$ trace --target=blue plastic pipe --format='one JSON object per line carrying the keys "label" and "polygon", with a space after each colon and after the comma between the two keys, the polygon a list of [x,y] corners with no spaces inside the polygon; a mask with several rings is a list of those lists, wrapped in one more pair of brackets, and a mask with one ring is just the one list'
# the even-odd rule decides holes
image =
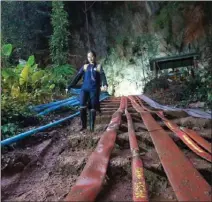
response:
{"label": "blue plastic pipe", "polygon": [[56,104],[52,106],[50,106],[40,110],[38,110],[36,111],[42,113],[42,111],[47,111],[52,108],[53,109],[56,107],[65,105],[69,104],[67,105],[72,105],[73,102],[73,104],[79,100],[75,99],[72,99],[74,100],[67,101],[62,103]]}
{"label": "blue plastic pipe", "polygon": [[46,104],[38,105],[30,108],[33,110],[36,111],[42,111],[42,110],[47,108],[50,107],[60,104],[73,100],[77,99],[77,97],[76,96],[66,99],[54,102],[53,102]]}
{"label": "blue plastic pipe", "polygon": [[[9,145],[25,138],[26,137],[36,133],[42,131],[46,129],[57,125],[65,121],[75,117],[76,116],[80,114],[80,112],[76,112],[76,113],[64,118],[48,124],[26,132],[20,134],[12,137],[10,138],[4,139],[6,140],[1,141],[1,146],[4,146]],[[99,100],[101,101],[109,97],[110,96],[106,95],[101,99]]]}
{"label": "blue plastic pipe", "polygon": [[39,113],[38,115],[42,115],[40,116],[45,115],[49,113],[50,113],[50,112],[62,107],[67,106],[72,106],[80,104],[79,103],[79,101],[77,100],[71,101],[73,100],[63,103],[60,104],[55,106],[50,107]]}
{"label": "blue plastic pipe", "polygon": [[[37,105],[30,108],[35,111],[40,111],[49,107],[51,107],[55,105],[57,105],[63,103],[67,101],[71,101],[72,100],[77,99],[77,96],[71,96],[73,97],[62,100],[57,101],[45,104]],[[82,89],[79,89],[71,88],[71,92],[74,94],[75,94],[79,95],[81,90]]]}
{"label": "blue plastic pipe", "polygon": [[10,138],[4,139],[6,140],[1,141],[1,146],[5,146],[16,142],[22,139],[23,139],[28,136],[33,134],[44,130],[50,127],[52,127],[61,123],[78,115],[81,112],[76,112],[76,113],[71,115],[67,117],[46,125],[31,130],[20,134]]}
{"label": "blue plastic pipe", "polygon": [[51,102],[50,103],[37,105],[31,108],[42,108],[55,105],[63,102],[69,101],[75,98],[76,96],[62,100]]}
{"label": "blue plastic pipe", "polygon": [[[64,102],[66,103],[61,103],[56,105],[43,110],[43,111],[38,114],[38,116],[43,116],[51,112],[52,111],[53,111],[60,108],[64,106],[75,106],[79,105],[79,100],[78,102],[77,98],[74,99],[70,101]],[[103,96],[107,95],[105,94],[104,93],[100,95],[100,100]]]}

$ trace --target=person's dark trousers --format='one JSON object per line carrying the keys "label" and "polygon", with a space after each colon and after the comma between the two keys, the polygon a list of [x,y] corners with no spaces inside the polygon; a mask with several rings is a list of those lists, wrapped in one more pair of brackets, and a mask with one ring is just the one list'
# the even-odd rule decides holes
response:
{"label": "person's dark trousers", "polygon": [[97,90],[97,98],[96,102],[97,102],[96,106],[96,110],[101,114],[100,101],[99,102],[100,98],[100,90],[101,89]]}
{"label": "person's dark trousers", "polygon": [[[91,132],[95,131],[94,130],[96,115],[96,109],[98,106],[99,102],[99,98],[97,90],[94,91],[94,90],[91,91],[81,90],[80,99],[80,104],[81,108],[85,108],[87,104],[88,100],[89,102],[89,109],[90,107],[89,116],[89,123]],[[87,122],[87,118],[86,111],[82,110],[81,113],[81,119],[82,125],[86,119]],[[83,128],[83,125],[82,126]]]}
{"label": "person's dark trousers", "polygon": [[95,109],[91,109],[89,115],[90,115],[89,120],[90,118],[90,131],[93,132],[94,132],[95,121],[96,117],[96,110]]}
{"label": "person's dark trousers", "polygon": [[96,109],[98,108],[99,104],[99,95],[97,90],[95,91],[90,91],[90,101],[91,109],[89,113],[90,123],[89,121],[90,125],[90,131],[93,132],[94,130],[95,123],[96,117]]}
{"label": "person's dark trousers", "polygon": [[86,103],[88,102],[89,96],[89,92],[82,90],[81,89],[80,96],[80,116],[82,128],[80,129],[83,130],[87,128],[87,107]]}
{"label": "person's dark trousers", "polygon": [[81,127],[82,130],[87,128],[87,108],[85,107],[81,107],[80,110],[80,114],[82,129]]}

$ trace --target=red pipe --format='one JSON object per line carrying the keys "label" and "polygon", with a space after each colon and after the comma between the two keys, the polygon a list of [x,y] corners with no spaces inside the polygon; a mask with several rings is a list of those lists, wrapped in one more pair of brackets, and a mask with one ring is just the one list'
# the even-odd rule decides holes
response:
{"label": "red pipe", "polygon": [[185,127],[180,127],[181,131],[182,130],[194,140],[201,146],[207,150],[208,152],[212,153],[212,145],[198,134],[198,133],[190,129],[184,128]]}
{"label": "red pipe", "polygon": [[[184,131],[180,130],[180,129],[177,124],[174,123],[168,120],[166,122],[165,120],[163,121],[167,126],[168,128],[176,134],[177,134],[177,135],[191,150],[199,156],[210,162],[212,162],[212,156],[197,145]],[[158,113],[155,114],[159,115]]]}
{"label": "red pipe", "polygon": [[[181,130],[179,126],[178,128],[178,125],[170,121],[164,117],[163,112],[164,111],[156,111],[153,113],[155,113],[161,118],[168,128],[176,134],[191,150],[199,156],[210,162],[212,162],[212,156],[197,145],[196,142],[198,143],[199,144],[204,147],[207,151],[208,146],[204,144],[204,139],[199,136],[198,140],[195,135],[194,137],[194,134],[188,134],[183,131],[185,130]],[[150,112],[154,112],[143,106],[143,104],[139,98],[137,98],[137,100],[141,106],[141,107]],[[189,136],[193,137],[195,141],[196,141],[195,143]],[[187,132],[189,133],[188,130]]]}
{"label": "red pipe", "polygon": [[130,96],[129,97],[133,106],[137,112],[140,112],[142,119],[148,130],[152,139],[157,152],[164,169],[178,200],[181,201],[211,201],[211,187],[205,180],[201,175],[186,158],[183,153],[177,146],[174,142],[164,130],[154,119],[150,113],[148,112],[143,113],[143,108],[137,104],[134,97]]}
{"label": "red pipe", "polygon": [[100,139],[96,148],[89,158],[81,174],[78,178],[75,185],[73,186],[72,187],[69,193],[65,199],[65,201],[94,201],[96,197],[100,191],[105,177],[108,164],[111,152],[114,146],[115,141],[117,133],[116,130],[118,129],[121,122],[121,116],[125,107],[126,102],[126,98],[122,97],[124,98],[121,98],[120,108],[113,114],[112,119],[108,127],[106,132],[104,132]]}
{"label": "red pipe", "polygon": [[128,112],[126,108],[125,110],[125,112],[127,119],[128,125],[128,129],[130,145],[131,150],[132,154],[132,174],[133,192],[133,201],[142,201],[146,202],[150,201],[148,199],[147,188],[144,176],[144,170],[142,161],[140,157],[139,156],[139,149],[135,133],[131,116]]}

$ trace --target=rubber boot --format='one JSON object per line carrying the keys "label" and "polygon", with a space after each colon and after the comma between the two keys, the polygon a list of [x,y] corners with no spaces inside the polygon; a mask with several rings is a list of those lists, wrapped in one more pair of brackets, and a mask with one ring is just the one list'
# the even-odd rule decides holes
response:
{"label": "rubber boot", "polygon": [[81,108],[80,111],[80,115],[82,128],[79,130],[81,131],[85,130],[87,127],[87,109],[85,108]]}
{"label": "rubber boot", "polygon": [[94,132],[94,128],[96,115],[96,110],[95,109],[91,109],[89,113],[90,117],[90,121],[89,119],[90,123],[90,131],[93,132]]}

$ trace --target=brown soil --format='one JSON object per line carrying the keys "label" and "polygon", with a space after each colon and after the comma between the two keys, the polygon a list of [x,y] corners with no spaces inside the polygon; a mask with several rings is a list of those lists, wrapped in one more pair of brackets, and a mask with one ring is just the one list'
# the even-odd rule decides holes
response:
{"label": "brown soil", "polygon": [[[19,143],[2,151],[2,168],[1,166],[2,176],[1,184],[2,190],[2,201],[56,201],[63,200],[81,172],[84,167],[89,156],[96,146],[102,132],[104,132],[110,120],[111,115],[115,112],[116,108],[110,108],[107,112],[97,116],[96,129],[94,133],[87,131],[83,133],[76,132],[80,129],[80,121],[78,117],[69,122],[51,130],[34,135]],[[107,172],[107,180],[96,200],[97,201],[132,201],[131,168],[131,155],[127,129],[126,117],[123,114],[121,127],[119,128],[115,146],[111,156]],[[169,183],[151,139],[147,131],[138,114],[131,108],[137,138],[145,170],[145,176],[148,187],[148,193],[151,201],[176,201],[176,197]],[[159,122],[169,134],[207,181],[211,184],[211,164],[202,159],[192,152],[171,132],[164,126],[162,122]],[[204,137],[211,142],[211,126],[207,120],[200,119],[182,116],[183,118],[175,114],[170,117],[181,126],[187,126],[196,130]]]}

